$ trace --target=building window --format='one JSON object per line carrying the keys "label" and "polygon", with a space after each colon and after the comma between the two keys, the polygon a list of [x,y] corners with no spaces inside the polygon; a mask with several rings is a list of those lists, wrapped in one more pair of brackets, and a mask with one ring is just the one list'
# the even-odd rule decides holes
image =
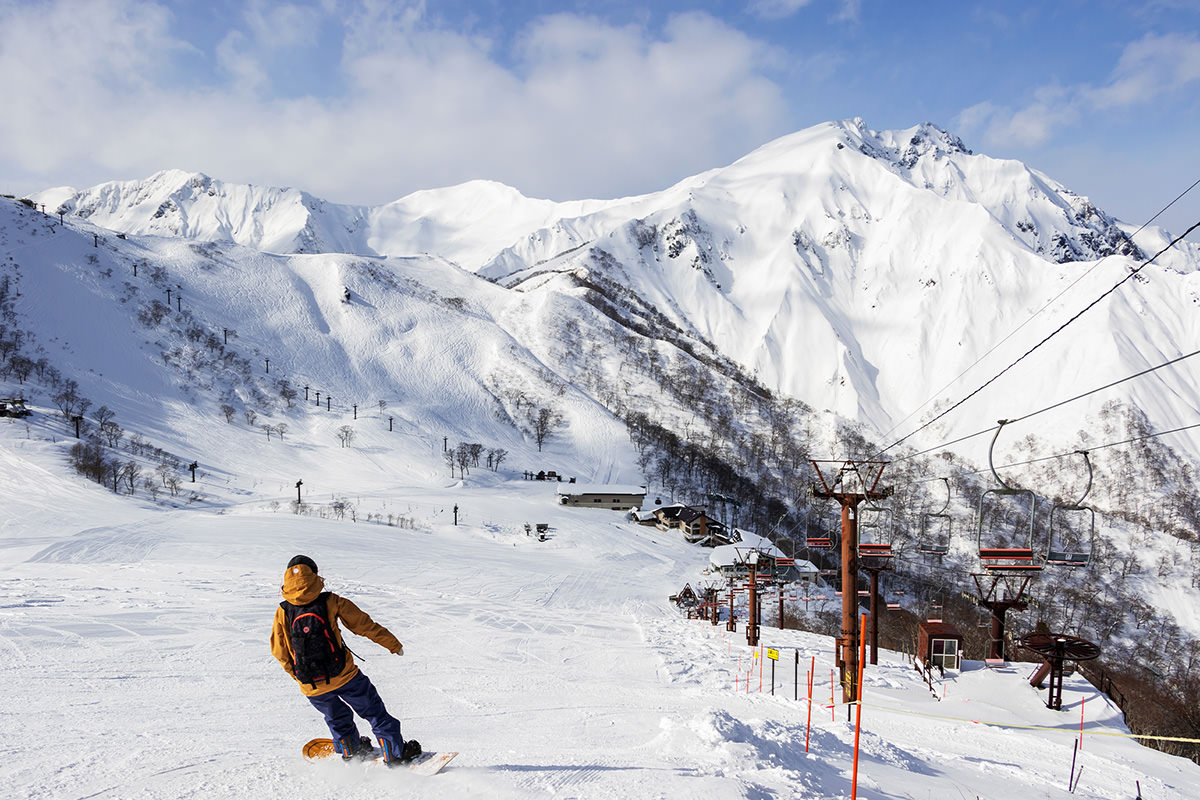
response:
{"label": "building window", "polygon": [[933,638],[931,642],[931,661],[933,665],[940,666],[944,669],[959,669],[958,654],[958,642],[954,639],[943,639]]}

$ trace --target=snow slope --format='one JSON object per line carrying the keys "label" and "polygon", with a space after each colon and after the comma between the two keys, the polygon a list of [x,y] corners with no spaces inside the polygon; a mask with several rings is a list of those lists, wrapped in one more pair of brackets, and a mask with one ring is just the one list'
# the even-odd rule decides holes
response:
{"label": "snow slope", "polygon": [[[76,483],[57,474],[58,445],[27,436],[22,423],[0,423],[0,474],[10,499],[2,530],[0,645],[8,663],[0,780],[16,796],[32,798],[268,798],[305,797],[542,798],[849,798],[854,734],[846,706],[829,707],[832,640],[815,635],[764,627],[765,645],[781,650],[772,697],[770,665],[760,673],[743,636],[684,618],[665,599],[686,581],[699,582],[708,552],[626,520],[620,513],[558,506],[551,485],[517,480],[388,489],[385,501],[411,515],[413,528],[307,518],[272,510],[267,497],[210,511],[167,510],[118,499],[101,487]],[[1200,767],[1142,747],[1125,736],[1119,713],[1080,678],[1068,678],[1063,712],[1050,712],[1025,680],[1030,664],[985,672],[977,661],[929,689],[903,657],[884,652],[879,665],[866,668],[858,797],[1128,798],[1139,780],[1145,797],[1190,798],[1200,789]],[[403,640],[406,655],[400,659],[353,635],[349,642],[405,730],[428,748],[462,752],[442,775],[429,779],[369,766],[303,762],[299,745],[324,732],[323,722],[268,653],[269,628],[284,563],[298,551],[314,557],[330,588],[351,597]],[[814,707],[793,699],[796,662],[801,686],[815,658]],[[1066,788],[1082,713],[1084,732],[1074,796]],[[527,520],[551,524],[547,542],[524,535]],[[199,487],[219,493],[217,478],[204,478]]]}

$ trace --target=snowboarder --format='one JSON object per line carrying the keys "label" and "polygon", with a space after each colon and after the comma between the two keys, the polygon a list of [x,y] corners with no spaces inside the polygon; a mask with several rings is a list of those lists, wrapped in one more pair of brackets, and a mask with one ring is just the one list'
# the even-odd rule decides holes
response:
{"label": "snowboarder", "polygon": [[347,599],[325,590],[315,562],[305,555],[297,555],[288,562],[281,590],[284,600],[276,610],[271,638],[272,654],[296,681],[311,704],[323,714],[338,753],[347,761],[356,757],[371,758],[373,753],[369,738],[359,736],[354,717],[355,712],[368,722],[380,745],[383,760],[389,767],[408,762],[420,755],[421,747],[416,740],[402,740],[400,721],[388,713],[372,681],[354,664],[353,653],[344,645],[338,621],[343,620],[350,631],[370,639],[394,654],[403,656],[402,642]]}

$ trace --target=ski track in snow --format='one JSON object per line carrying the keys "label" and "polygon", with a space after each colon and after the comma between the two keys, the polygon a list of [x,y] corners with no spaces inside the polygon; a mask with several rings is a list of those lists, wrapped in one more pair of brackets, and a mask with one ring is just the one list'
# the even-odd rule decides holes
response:
{"label": "ski track in snow", "polygon": [[[9,683],[20,702],[5,704],[0,781],[30,798],[256,798],[313,797],[682,798],[847,798],[853,729],[842,706],[828,710],[831,641],[818,635],[764,628],[765,644],[781,648],[774,689],[759,693],[757,663],[742,634],[683,618],[664,599],[686,580],[696,580],[707,552],[597,511],[556,508],[549,488],[520,481],[488,496],[495,520],[512,513],[511,522],[482,528],[429,519],[430,532],[270,515],[149,514],[134,525],[84,528],[1,569],[0,650],[10,657]],[[971,797],[1061,797],[1078,712],[1048,712],[1020,669],[964,672],[946,681],[946,699],[938,702],[903,658],[885,653],[880,665],[868,669],[858,796],[903,799],[960,791]],[[404,641],[406,656],[393,658],[371,643],[350,635],[348,641],[406,731],[430,749],[458,749],[461,754],[441,776],[426,778],[364,764],[306,763],[298,755],[302,742],[325,733],[323,723],[268,654],[267,641],[281,566],[294,551],[314,552],[331,589],[349,596]],[[1141,779],[1146,796],[1184,798],[1198,784],[1196,766],[1121,741],[1091,737],[1079,757],[1087,769],[1078,797],[1125,797],[1114,789]],[[1086,697],[1088,725],[1120,730],[1120,714],[1079,678],[1069,678],[1068,701]],[[520,523],[531,493],[541,493],[553,529],[546,543],[525,535]],[[802,686],[811,656],[817,664],[813,725],[805,755],[805,703],[791,699],[796,676]],[[1061,726],[1063,733],[989,728],[971,723],[973,713],[1013,723]]]}

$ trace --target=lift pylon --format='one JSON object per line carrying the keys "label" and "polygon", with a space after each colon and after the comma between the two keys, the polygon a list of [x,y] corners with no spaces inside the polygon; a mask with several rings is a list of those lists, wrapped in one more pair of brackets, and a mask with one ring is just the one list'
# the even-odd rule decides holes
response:
{"label": "lift pylon", "polygon": [[886,499],[893,493],[893,487],[879,485],[887,462],[850,460],[836,461],[821,461],[813,460],[818,482],[813,485],[813,496],[837,500],[841,506],[842,604],[842,628],[838,643],[837,660],[840,670],[844,702],[856,702],[859,695],[859,688],[857,684],[859,627],[857,582],[859,545],[857,511],[862,502]]}

